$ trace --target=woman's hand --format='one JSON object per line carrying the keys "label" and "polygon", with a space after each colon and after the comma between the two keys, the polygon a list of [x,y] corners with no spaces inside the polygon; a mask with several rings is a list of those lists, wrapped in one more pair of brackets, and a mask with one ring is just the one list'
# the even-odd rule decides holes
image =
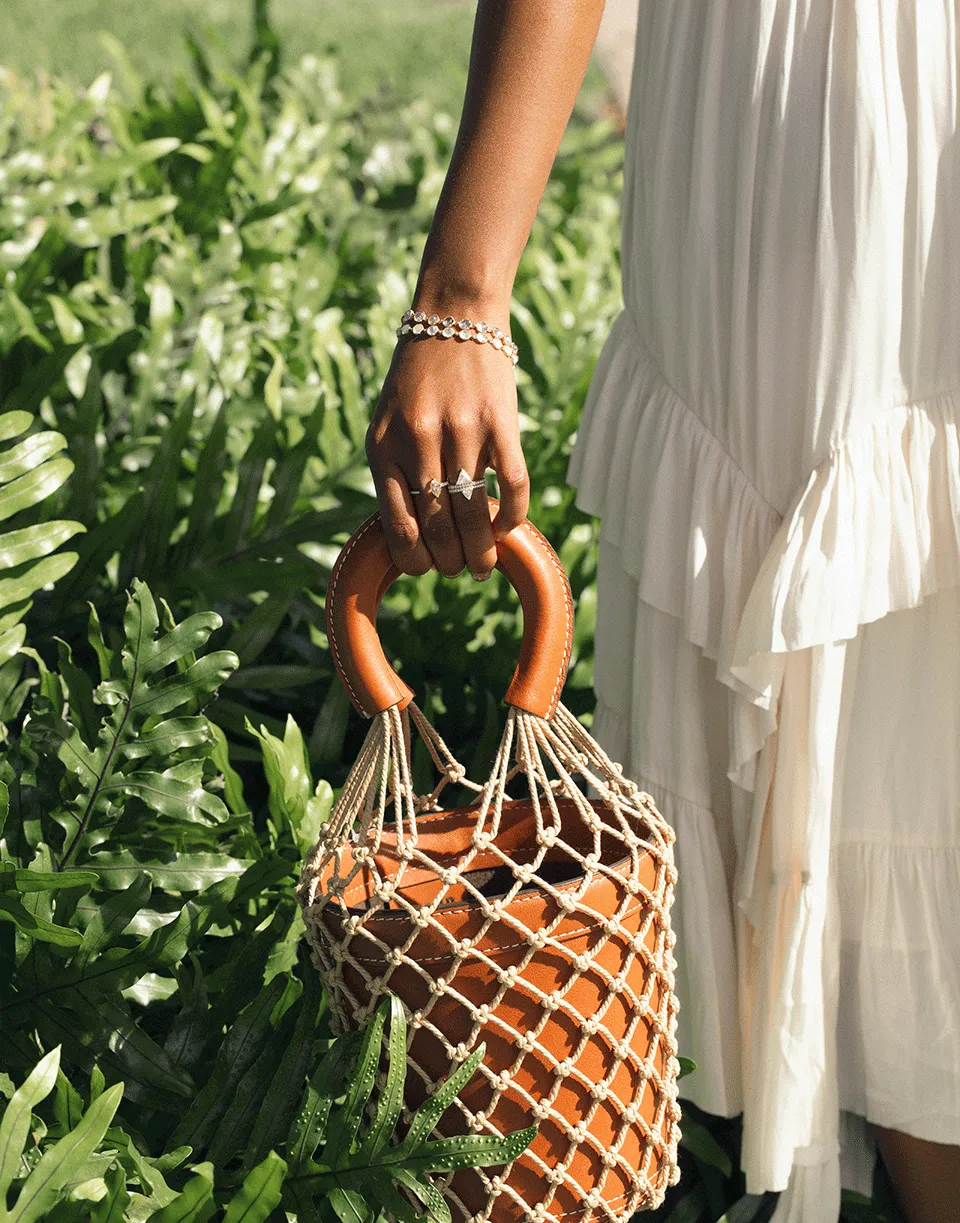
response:
{"label": "woman's hand", "polygon": [[[501,538],[525,519],[529,502],[529,480],[520,441],[516,388],[512,363],[499,351],[472,341],[407,335],[399,340],[366,439],[366,455],[374,478],[388,547],[400,571],[420,575],[434,566],[446,576],[457,576],[466,566],[477,579],[488,578],[497,560],[494,538]],[[432,477],[454,483],[462,467],[472,479],[482,479],[487,467],[496,470],[501,506],[492,524],[485,488],[474,489],[470,499],[445,487],[435,499],[425,489]],[[410,489],[424,489],[414,497]],[[502,310],[491,316],[495,323]]]}
{"label": "woman's hand", "polygon": [[[605,0],[478,0],[467,85],[457,139],[425,246],[412,306],[418,311],[478,319],[506,330],[513,283],[557,149],[583,79]],[[407,335],[398,342],[366,440],[366,454],[373,474],[391,556],[401,571],[421,575],[434,565],[447,576],[459,575],[465,565],[479,578],[488,576],[496,561],[494,538],[506,535],[526,517],[530,486],[521,448],[513,368],[500,351],[466,340]],[[445,487],[435,499],[425,489],[431,478],[454,482],[461,467],[473,478],[482,477],[488,465],[497,472],[501,505],[491,529],[485,489],[476,489],[470,499]]]}

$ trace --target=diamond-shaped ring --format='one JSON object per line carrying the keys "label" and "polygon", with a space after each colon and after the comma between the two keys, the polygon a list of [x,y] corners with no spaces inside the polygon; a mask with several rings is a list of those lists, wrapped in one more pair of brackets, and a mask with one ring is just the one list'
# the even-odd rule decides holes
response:
{"label": "diamond-shaped ring", "polygon": [[411,495],[417,495],[424,492],[436,499],[444,487],[448,487],[448,482],[439,480],[434,476],[426,485],[423,489],[409,489]]}
{"label": "diamond-shaped ring", "polygon": [[449,485],[451,493],[456,492],[460,493],[469,501],[472,497],[474,489],[481,488],[485,488],[486,484],[485,479],[472,480],[466,470],[462,466],[458,473],[457,480]]}

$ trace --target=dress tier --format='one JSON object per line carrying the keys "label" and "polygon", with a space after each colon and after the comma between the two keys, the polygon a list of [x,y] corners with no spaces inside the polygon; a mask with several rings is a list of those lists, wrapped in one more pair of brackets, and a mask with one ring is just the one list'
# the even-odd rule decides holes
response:
{"label": "dress tier", "polygon": [[642,0],[627,125],[622,254],[624,305],[598,361],[568,469],[579,507],[600,517],[595,735],[650,792],[677,829],[680,1049],[700,1064],[683,1086],[687,1097],[713,1113],[744,1113],[743,1163],[749,1191],[783,1190],[777,1221],[824,1223],[839,1211],[839,1140],[853,1114],[934,1141],[960,1143],[960,282],[960,0]]}

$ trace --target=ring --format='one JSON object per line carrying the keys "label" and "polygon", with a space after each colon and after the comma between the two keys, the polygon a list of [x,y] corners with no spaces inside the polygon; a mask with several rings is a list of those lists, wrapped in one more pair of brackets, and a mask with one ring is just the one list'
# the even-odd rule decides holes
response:
{"label": "ring", "polygon": [[460,493],[469,501],[472,497],[474,489],[487,487],[485,479],[472,480],[464,468],[461,467],[455,482],[447,484],[451,492],[456,492]]}
{"label": "ring", "polygon": [[422,492],[426,492],[434,498],[438,498],[440,493],[443,488],[449,486],[447,481],[440,481],[434,476],[428,483],[424,489],[409,489],[411,495],[417,495]]}

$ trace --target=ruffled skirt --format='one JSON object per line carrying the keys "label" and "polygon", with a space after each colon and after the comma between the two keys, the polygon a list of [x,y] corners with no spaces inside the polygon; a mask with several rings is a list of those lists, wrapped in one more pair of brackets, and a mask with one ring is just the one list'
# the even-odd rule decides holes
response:
{"label": "ruffled skirt", "polygon": [[641,0],[633,82],[627,116],[622,249],[624,305],[598,361],[567,473],[582,509],[602,519],[596,645],[597,737],[650,791],[677,826],[681,1042],[700,1065],[683,1086],[708,1111],[744,1114],[743,1164],[749,1191],[783,1190],[776,1223],[825,1223],[839,1213],[841,1119],[858,1116],[938,1142],[960,1141],[960,381],[960,0],[709,0]]}
{"label": "ruffled skirt", "polygon": [[960,1143],[960,588],[960,398],[948,394],[891,410],[812,472],[787,516],[772,509],[654,367],[626,311],[616,322],[600,359],[568,474],[581,508],[600,517],[594,734],[651,794],[677,830],[678,889],[676,911],[681,1050],[699,1064],[684,1084],[686,1098],[719,1115],[745,1114],[744,1164],[750,1191],[787,1188],[780,1220],[822,1223],[839,1197],[841,1133],[849,1187],[868,1189],[873,1148],[862,1119],[937,1142]]}

